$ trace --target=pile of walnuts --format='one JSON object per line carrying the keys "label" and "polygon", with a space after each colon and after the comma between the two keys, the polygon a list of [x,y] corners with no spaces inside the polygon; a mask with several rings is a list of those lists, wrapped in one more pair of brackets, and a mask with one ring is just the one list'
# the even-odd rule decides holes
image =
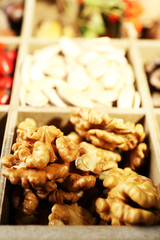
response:
{"label": "pile of walnuts", "polygon": [[93,109],[75,109],[71,112],[70,121],[74,126],[75,131],[66,135],[58,128],[54,126],[43,126],[38,128],[36,122],[32,119],[27,118],[18,125],[16,143],[13,144],[12,149],[13,153],[6,156],[1,159],[2,165],[6,167],[2,169],[2,173],[14,186],[12,197],[12,203],[15,210],[15,221],[19,224],[30,224],[39,223],[41,218],[46,215],[48,225],[151,225],[160,223],[160,192],[150,179],[137,173],[144,168],[148,157],[148,148],[145,142],[145,133],[142,124],[136,124],[129,122],[125,122],[121,119],[111,117],[106,113],[100,113]]}

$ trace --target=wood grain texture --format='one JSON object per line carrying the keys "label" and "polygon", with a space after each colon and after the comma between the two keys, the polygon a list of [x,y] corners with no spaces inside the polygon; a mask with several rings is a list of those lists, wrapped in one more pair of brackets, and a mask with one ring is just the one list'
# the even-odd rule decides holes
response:
{"label": "wood grain texture", "polygon": [[120,226],[115,227],[107,226],[88,227],[74,226],[58,226],[60,227],[53,226],[47,227],[49,226],[11,226],[13,227],[5,226],[0,226],[0,240],[21,240],[19,239],[27,240],[35,240],[39,239],[40,240],[87,240],[91,239],[96,240],[136,240],[134,239],[143,240],[159,240],[160,232],[160,227],[130,227],[124,226],[126,227]]}

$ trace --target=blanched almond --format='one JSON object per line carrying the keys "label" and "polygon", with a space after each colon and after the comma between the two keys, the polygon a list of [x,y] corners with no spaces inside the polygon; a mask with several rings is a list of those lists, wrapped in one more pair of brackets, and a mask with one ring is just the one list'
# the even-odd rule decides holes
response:
{"label": "blanched almond", "polygon": [[134,101],[133,107],[135,108],[139,108],[140,106],[141,101],[140,94],[136,91],[135,90]]}
{"label": "blanched almond", "polygon": [[32,65],[30,72],[30,79],[33,81],[42,81],[43,79],[43,75],[44,77],[42,70],[42,64],[40,62],[36,62],[33,64]]}
{"label": "blanched almond", "polygon": [[47,97],[48,97],[50,102],[54,105],[60,107],[66,107],[67,105],[67,103],[66,105],[58,95],[55,89],[51,88],[45,88],[43,91]]}
{"label": "blanched almond", "polygon": [[27,104],[33,107],[41,107],[45,106],[48,102],[49,99],[43,94],[41,90],[36,90],[32,91],[26,94],[26,104]]}
{"label": "blanched almond", "polygon": [[91,108],[93,107],[93,103],[92,102],[85,93],[78,90],[74,88],[72,88],[69,86],[63,87],[65,86],[61,87],[63,86],[57,88],[59,95],[63,98],[61,99],[65,99],[65,101],[70,103],[71,104],[75,106],[82,107],[87,107]]}
{"label": "blanched almond", "polygon": [[96,57],[92,59],[93,60],[89,62],[86,67],[87,67],[87,69],[90,75],[94,78],[99,78],[103,76],[106,70],[106,67],[107,65],[105,57],[104,58],[100,57],[98,58]]}
{"label": "blanched almond", "polygon": [[34,51],[33,58],[34,61],[39,61],[41,59],[46,60],[51,58],[59,53],[60,49],[60,47],[58,43],[56,43],[56,44],[43,47],[39,49],[37,49]]}
{"label": "blanched almond", "polygon": [[117,104],[119,108],[132,108],[134,103],[134,99],[135,91],[134,89],[130,87],[126,87],[121,93],[118,99]]}
{"label": "blanched almond", "polygon": [[72,39],[67,37],[62,37],[62,39],[61,37],[59,41],[61,49],[61,50],[65,56],[66,56],[74,58],[78,57],[78,56],[81,52],[81,48],[77,42]]}
{"label": "blanched almond", "polygon": [[114,61],[108,61],[106,65],[106,67],[104,75],[100,80],[104,88],[108,89],[112,89],[120,79],[120,67],[118,63]]}
{"label": "blanched almond", "polygon": [[77,58],[79,59],[77,59],[80,64],[87,65],[88,63],[89,62],[93,60],[91,59],[97,59],[99,56],[99,54],[93,51],[85,51],[87,52],[82,52],[81,55]]}
{"label": "blanched almond", "polygon": [[82,66],[77,66],[76,68],[71,71],[68,75],[67,80],[70,86],[74,88],[76,88],[76,89],[81,91],[86,89],[91,83],[92,85],[92,80],[85,70]]}

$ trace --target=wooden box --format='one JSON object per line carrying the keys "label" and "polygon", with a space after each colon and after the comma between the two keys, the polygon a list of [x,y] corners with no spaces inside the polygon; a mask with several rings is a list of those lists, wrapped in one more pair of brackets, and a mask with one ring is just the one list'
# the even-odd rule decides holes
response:
{"label": "wooden box", "polygon": [[[58,127],[63,128],[68,124],[70,111],[73,107],[61,108],[51,106],[44,108],[33,108],[20,106],[19,99],[21,80],[20,74],[21,68],[25,55],[33,49],[55,42],[55,39],[37,39],[32,36],[32,28],[34,16],[35,0],[25,0],[25,11],[21,35],[18,37],[9,38],[5,37],[0,37],[0,41],[7,43],[9,45],[16,45],[18,48],[18,53],[10,104],[5,106],[0,106],[0,142],[1,158],[11,152],[11,147],[15,139],[15,135],[17,124],[27,117],[31,117],[35,119],[39,126],[46,124],[54,124]],[[160,226],[152,226],[148,227],[138,226],[62,226],[41,226],[33,225],[19,226],[11,225],[10,220],[11,211],[10,210],[10,201],[9,197],[10,193],[10,183],[5,178],[0,175],[0,217],[1,221],[0,230],[0,240],[16,239],[31,240],[37,239],[44,240],[55,239],[60,240],[64,239],[85,240],[91,239],[96,240],[131,240],[135,239],[144,240],[156,240],[160,239]],[[128,59],[132,66],[134,71],[136,81],[136,85],[141,97],[141,107],[138,109],[129,109],[107,108],[106,111],[112,116],[124,119],[126,121],[140,122],[143,123],[147,137],[150,153],[149,176],[158,186],[160,183],[160,109],[153,109],[151,97],[147,80],[144,70],[144,62],[157,52],[160,51],[160,42],[155,40],[150,41],[133,39],[113,39],[112,41],[114,45],[124,47],[127,51]]]}

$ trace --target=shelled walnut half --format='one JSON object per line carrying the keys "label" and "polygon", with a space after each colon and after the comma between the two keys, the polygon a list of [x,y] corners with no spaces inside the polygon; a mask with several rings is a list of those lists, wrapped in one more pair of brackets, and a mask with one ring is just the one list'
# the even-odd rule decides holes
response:
{"label": "shelled walnut half", "polygon": [[75,203],[76,204],[68,205],[63,205],[55,204],[52,208],[52,212],[49,216],[49,223],[50,227],[52,225],[93,225],[96,223],[96,219],[84,208]]}
{"label": "shelled walnut half", "polygon": [[102,219],[108,223],[114,225],[151,225],[160,223],[160,190],[157,189],[149,178],[140,175],[128,168],[123,169],[125,170],[119,169],[110,170],[104,179],[103,183],[104,187],[109,188],[110,190],[106,199],[102,198],[98,198],[96,201],[96,207],[97,211]]}

